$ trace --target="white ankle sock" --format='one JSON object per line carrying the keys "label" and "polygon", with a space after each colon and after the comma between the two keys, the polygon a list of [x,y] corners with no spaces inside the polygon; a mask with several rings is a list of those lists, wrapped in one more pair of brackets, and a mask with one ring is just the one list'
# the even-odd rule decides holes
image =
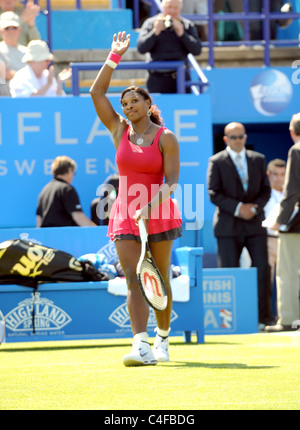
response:
{"label": "white ankle sock", "polygon": [[140,333],[136,333],[138,334],[134,335],[134,339],[135,341],[139,341],[148,342],[148,333],[146,332],[142,332]]}
{"label": "white ankle sock", "polygon": [[170,328],[167,330],[163,330],[157,327],[155,330],[159,336],[163,338],[167,338],[169,334],[170,330]]}

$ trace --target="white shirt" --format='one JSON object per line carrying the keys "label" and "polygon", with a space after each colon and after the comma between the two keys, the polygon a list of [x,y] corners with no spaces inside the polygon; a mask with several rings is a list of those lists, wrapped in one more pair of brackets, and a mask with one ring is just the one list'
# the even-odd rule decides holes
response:
{"label": "white shirt", "polygon": [[[44,70],[41,76],[41,78],[37,78],[29,64],[26,65],[18,71],[10,82],[10,90],[12,98],[19,97],[30,97],[35,91],[40,89],[47,83],[49,71],[48,70]],[[55,77],[51,86],[44,95],[46,97],[53,97],[57,96],[57,82]]]}
{"label": "white shirt", "polygon": [[[266,219],[272,216],[271,214],[273,210],[276,211],[278,207],[284,196],[284,194],[283,190],[281,191],[276,190],[272,188],[271,189],[271,196],[264,208],[265,216]],[[267,231],[269,236],[277,236],[278,234],[275,230],[270,230],[267,226]]]}
{"label": "white shirt", "polygon": [[264,209],[265,215],[266,217],[266,219],[276,204],[280,203],[282,200],[284,196],[284,193],[282,189],[282,191],[278,191],[278,190],[272,188],[271,191],[271,196],[269,200],[265,206]]}
{"label": "white shirt", "polygon": [[27,48],[24,46],[19,44],[16,46],[12,46],[8,45],[3,41],[1,42],[0,43],[0,60],[3,60],[9,70],[17,71],[18,70],[24,67],[25,65],[22,61],[23,56],[27,52]]}

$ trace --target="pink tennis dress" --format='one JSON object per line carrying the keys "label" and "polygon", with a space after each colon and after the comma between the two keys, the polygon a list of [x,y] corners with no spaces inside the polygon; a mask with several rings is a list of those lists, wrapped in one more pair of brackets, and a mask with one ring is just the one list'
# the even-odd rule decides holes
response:
{"label": "pink tennis dress", "polygon": [[[136,211],[146,205],[157,193],[164,179],[163,162],[163,157],[159,147],[159,139],[161,134],[165,128],[161,127],[156,134],[152,145],[143,148],[129,141],[129,125],[123,135],[116,154],[116,162],[118,166],[119,174],[119,187],[118,196],[113,205],[111,210],[108,230],[108,235],[113,241],[116,235],[132,235],[139,236],[139,230],[133,217]],[[148,227],[148,235],[154,235],[180,228],[182,224],[180,213],[170,197],[152,211]]]}

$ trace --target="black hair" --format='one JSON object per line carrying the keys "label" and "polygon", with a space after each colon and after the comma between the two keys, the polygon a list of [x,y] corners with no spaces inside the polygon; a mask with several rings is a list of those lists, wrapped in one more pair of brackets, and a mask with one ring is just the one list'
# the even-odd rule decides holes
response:
{"label": "black hair", "polygon": [[145,100],[149,100],[150,102],[150,109],[149,107],[150,113],[151,113],[150,118],[152,122],[158,125],[163,125],[164,122],[162,117],[160,111],[157,106],[152,104],[152,101],[150,96],[148,92],[144,89],[140,87],[136,86],[131,86],[129,87],[128,87],[122,92],[120,100],[122,104],[122,100],[124,96],[127,92],[132,91],[136,92],[142,96]]}

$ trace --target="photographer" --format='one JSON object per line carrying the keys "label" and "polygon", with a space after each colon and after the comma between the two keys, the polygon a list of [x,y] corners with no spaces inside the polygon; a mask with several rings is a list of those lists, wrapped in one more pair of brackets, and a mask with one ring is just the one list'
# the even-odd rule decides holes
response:
{"label": "photographer", "polygon": [[[182,5],[182,0],[162,0],[162,13],[147,19],[142,26],[138,39],[137,44],[138,51],[142,54],[149,53],[152,61],[187,61],[187,54],[199,55],[201,51],[201,41],[199,38],[197,30],[192,22],[180,16]],[[147,88],[150,93],[177,93],[176,80],[176,70],[149,70],[147,82]],[[190,79],[189,71],[186,68],[186,80]]]}

